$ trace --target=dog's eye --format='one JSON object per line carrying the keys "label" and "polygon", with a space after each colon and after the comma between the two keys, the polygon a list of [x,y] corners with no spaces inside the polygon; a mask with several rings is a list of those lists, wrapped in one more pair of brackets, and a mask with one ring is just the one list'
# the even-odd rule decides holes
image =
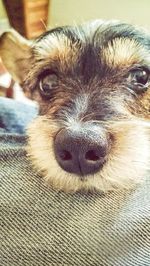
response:
{"label": "dog's eye", "polygon": [[131,74],[132,83],[145,85],[147,83],[149,76],[149,74],[146,70],[139,69],[131,71],[130,76]]}
{"label": "dog's eye", "polygon": [[128,81],[130,84],[132,89],[136,91],[137,93],[144,92],[147,88],[149,84],[150,80],[150,75],[148,70],[137,68],[139,69],[135,69],[131,71],[128,77]]}
{"label": "dog's eye", "polygon": [[44,75],[44,76],[40,78],[39,86],[41,94],[44,96],[50,96],[52,89],[56,88],[58,84],[58,79],[57,75],[53,73],[54,74],[50,74]]}

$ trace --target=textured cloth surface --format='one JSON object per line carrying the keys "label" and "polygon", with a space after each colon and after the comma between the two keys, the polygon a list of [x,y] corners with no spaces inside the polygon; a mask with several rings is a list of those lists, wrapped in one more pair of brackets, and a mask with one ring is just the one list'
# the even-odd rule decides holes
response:
{"label": "textured cloth surface", "polygon": [[150,182],[148,178],[144,184],[133,191],[120,193],[111,193],[105,196],[98,194],[89,194],[85,195],[78,193],[71,195],[67,195],[61,192],[57,192],[45,186],[41,178],[34,171],[27,160],[24,147],[25,143],[25,137],[17,135],[12,135],[1,134],[0,139],[0,208],[0,265],[5,266],[48,266],[52,265],[57,266],[110,266],[150,266]]}
{"label": "textured cloth surface", "polygon": [[[24,133],[25,128],[28,123],[35,115],[36,110],[27,106],[23,106],[15,102],[0,98],[0,121],[4,121],[0,125],[0,223],[0,266],[150,266],[150,180],[148,177],[146,182],[133,191],[118,193],[109,193],[108,195],[92,194],[85,195],[78,193],[71,195],[67,195],[61,192],[57,192],[45,186],[42,179],[32,168],[27,158],[25,150],[26,140],[25,135],[13,134],[16,132]],[[1,132],[13,132],[8,134]]]}
{"label": "textured cloth surface", "polygon": [[24,104],[24,103],[16,101],[11,99],[0,97],[0,132],[5,132],[10,133],[8,132],[15,133],[24,134],[26,130],[26,127],[31,120],[35,117],[37,116],[38,110],[37,106],[35,105]]}

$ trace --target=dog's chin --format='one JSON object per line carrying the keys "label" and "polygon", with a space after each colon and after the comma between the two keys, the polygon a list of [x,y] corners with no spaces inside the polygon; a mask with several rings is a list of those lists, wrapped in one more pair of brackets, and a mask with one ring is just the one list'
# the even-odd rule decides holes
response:
{"label": "dog's chin", "polygon": [[77,191],[97,191],[106,192],[121,189],[131,189],[144,180],[149,166],[149,123],[138,121],[130,121],[114,123],[109,130],[113,133],[115,139],[107,161],[99,172],[85,177],[84,180],[74,174],[66,172],[59,166],[55,158],[53,146],[53,140],[59,129],[58,125],[54,121],[42,116],[36,119],[28,128],[28,143],[27,152],[36,170],[41,173],[45,181],[56,190],[61,190],[69,193],[73,193]]}

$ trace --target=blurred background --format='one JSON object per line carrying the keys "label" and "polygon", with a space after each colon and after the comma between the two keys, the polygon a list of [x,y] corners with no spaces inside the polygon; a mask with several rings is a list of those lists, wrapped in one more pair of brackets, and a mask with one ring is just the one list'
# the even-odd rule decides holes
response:
{"label": "blurred background", "polygon": [[[119,20],[145,27],[150,29],[150,0],[103,0],[0,0],[0,33],[11,27],[14,27],[18,31],[24,36],[29,39],[33,39],[40,35],[47,27],[47,29],[62,25],[69,24],[80,23],[84,21],[100,18],[101,19],[119,19]],[[0,96],[15,97],[13,98],[22,99],[19,87],[18,85],[17,89],[15,84],[0,61]]]}
{"label": "blurred background", "polygon": [[[48,0],[50,1],[44,0],[0,0],[0,27],[8,25],[8,20],[5,7],[4,6],[5,3],[8,3],[11,7],[17,3],[22,4],[20,3],[25,3],[25,5],[33,6],[35,10],[35,14],[37,15],[36,7],[48,4],[48,24],[51,28],[57,25],[71,24],[75,22],[79,23],[83,21],[97,18],[110,19],[118,19],[123,20],[127,22],[142,25],[150,28],[150,0],[141,0],[143,1],[137,0]],[[28,14],[29,18],[30,19],[31,14]],[[14,14],[17,16],[20,14]],[[37,11],[40,12],[40,10]]]}

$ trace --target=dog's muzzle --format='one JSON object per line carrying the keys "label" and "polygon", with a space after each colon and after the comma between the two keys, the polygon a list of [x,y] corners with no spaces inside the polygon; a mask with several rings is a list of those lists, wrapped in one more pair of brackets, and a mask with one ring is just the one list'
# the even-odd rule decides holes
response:
{"label": "dog's muzzle", "polygon": [[110,149],[111,144],[110,137],[106,130],[100,127],[101,126],[85,127],[83,126],[82,128],[72,129],[71,128],[67,129],[63,129],[58,132],[55,138],[54,142],[54,146],[55,156],[57,161],[61,168],[70,173],[74,173],[78,175],[81,179],[85,176],[89,174],[93,174],[100,170],[107,159]]}

